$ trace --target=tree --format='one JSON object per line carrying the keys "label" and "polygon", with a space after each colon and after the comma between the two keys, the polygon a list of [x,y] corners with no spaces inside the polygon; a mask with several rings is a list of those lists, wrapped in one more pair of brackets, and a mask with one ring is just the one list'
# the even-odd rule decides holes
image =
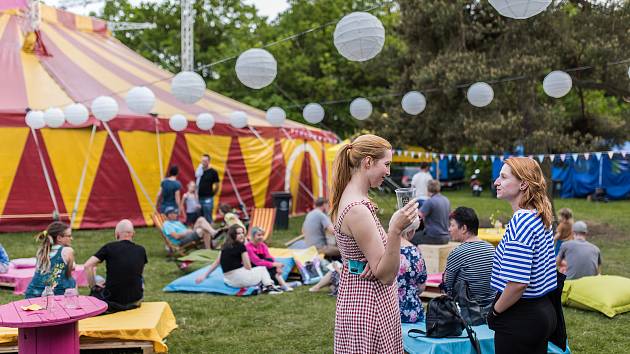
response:
{"label": "tree", "polygon": [[[513,20],[502,17],[486,2],[468,0],[428,1],[400,0],[401,19],[398,32],[409,48],[395,88],[401,92],[422,88],[427,94],[427,110],[416,118],[401,112],[398,99],[389,108],[390,113],[385,121],[373,121],[373,127],[398,144],[415,144],[441,151],[456,152],[466,150],[481,153],[494,153],[513,150],[516,145],[522,144],[528,154],[607,148],[630,138],[630,92],[628,88],[627,65],[610,65],[611,61],[626,58],[630,44],[630,2],[609,2],[597,5],[582,1],[563,2],[528,20]],[[569,95],[561,99],[551,99],[543,93],[541,85],[544,74],[557,69],[586,66],[593,66],[589,69],[572,72],[574,87]],[[493,85],[495,96],[493,103],[485,108],[473,108],[466,100],[466,86],[475,81],[508,79]]]}

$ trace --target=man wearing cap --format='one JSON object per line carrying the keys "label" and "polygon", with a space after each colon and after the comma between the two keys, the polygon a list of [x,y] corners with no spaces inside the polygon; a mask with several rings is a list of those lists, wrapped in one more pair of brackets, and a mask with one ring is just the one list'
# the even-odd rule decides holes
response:
{"label": "man wearing cap", "polygon": [[188,228],[178,220],[179,213],[177,208],[171,207],[166,207],[165,212],[167,219],[163,225],[162,231],[174,245],[180,246],[203,239],[204,245],[206,249],[210,249],[212,237],[217,233],[204,217],[199,217],[192,228]]}
{"label": "man wearing cap", "polygon": [[327,241],[326,234],[334,234],[333,224],[328,215],[329,203],[327,199],[319,197],[315,202],[315,208],[307,214],[304,220],[302,228],[302,232],[304,236],[305,242],[308,247],[315,246],[319,252],[324,253],[327,257],[336,258],[340,257],[339,249],[334,245],[329,245]]}
{"label": "man wearing cap", "polygon": [[566,273],[567,279],[576,279],[587,276],[592,276],[601,274],[601,266],[602,262],[599,248],[586,240],[588,229],[586,224],[582,221],[576,221],[573,225],[573,240],[563,242],[560,248],[557,259],[557,265],[560,266],[563,260],[566,261]]}

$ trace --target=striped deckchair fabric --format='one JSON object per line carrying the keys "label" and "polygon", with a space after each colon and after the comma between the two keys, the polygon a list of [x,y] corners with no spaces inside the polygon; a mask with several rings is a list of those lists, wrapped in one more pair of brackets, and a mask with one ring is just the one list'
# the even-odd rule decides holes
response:
{"label": "striped deckchair fabric", "polygon": [[275,208],[254,208],[251,217],[249,224],[248,236],[251,236],[251,232],[254,227],[258,227],[263,229],[265,233],[264,238],[265,240],[269,240],[273,231],[274,224],[275,220],[276,210]]}

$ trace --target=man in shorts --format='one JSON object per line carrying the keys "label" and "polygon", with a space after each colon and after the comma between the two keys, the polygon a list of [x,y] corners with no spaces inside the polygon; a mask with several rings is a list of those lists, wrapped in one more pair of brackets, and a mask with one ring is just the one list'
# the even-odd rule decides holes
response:
{"label": "man in shorts", "polygon": [[204,217],[199,217],[192,228],[188,228],[178,220],[179,212],[177,208],[171,207],[167,207],[165,210],[165,214],[167,218],[163,225],[162,231],[174,245],[182,246],[192,242],[203,240],[204,245],[207,249],[211,248],[211,242],[212,238],[217,232],[208,222]]}

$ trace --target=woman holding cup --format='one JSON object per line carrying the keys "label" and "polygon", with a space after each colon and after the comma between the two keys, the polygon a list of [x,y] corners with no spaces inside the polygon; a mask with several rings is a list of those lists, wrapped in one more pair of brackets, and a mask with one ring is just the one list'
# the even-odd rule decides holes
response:
{"label": "woman holding cup", "polygon": [[340,149],[333,163],[332,206],[332,216],[335,221],[335,236],[344,262],[341,274],[338,292],[335,324],[334,353],[374,353],[378,352],[403,353],[402,335],[397,292],[396,280],[400,262],[400,236],[417,218],[417,203],[415,199],[394,213],[390,221],[388,233],[384,230],[376,214],[377,207],[368,197],[368,189],[380,186],[385,177],[389,175],[392,158],[392,147],[386,140],[374,135],[362,135]]}

